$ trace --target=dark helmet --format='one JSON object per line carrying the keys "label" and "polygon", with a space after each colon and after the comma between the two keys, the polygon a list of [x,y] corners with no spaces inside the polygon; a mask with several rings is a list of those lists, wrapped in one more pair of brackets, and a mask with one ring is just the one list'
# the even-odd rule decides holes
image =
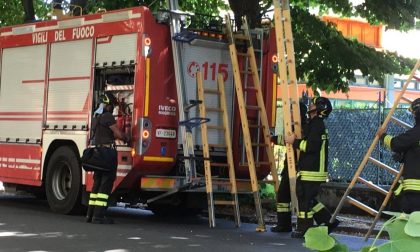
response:
{"label": "dark helmet", "polygon": [[108,105],[113,105],[117,102],[116,101],[115,97],[111,94],[107,92],[108,93],[106,93],[102,95],[101,95],[100,99],[101,103]]}
{"label": "dark helmet", "polygon": [[328,98],[322,97],[316,97],[312,99],[313,104],[315,104],[318,117],[323,118],[327,118],[331,112],[332,111],[332,107],[331,103]]}
{"label": "dark helmet", "polygon": [[409,107],[410,112],[414,114],[416,116],[420,116],[420,98],[418,98],[414,100],[411,104],[410,109]]}
{"label": "dark helmet", "polygon": [[114,109],[114,105],[118,104],[116,99],[112,93],[107,92],[100,96],[100,102],[103,104],[105,104],[104,110],[112,113]]}

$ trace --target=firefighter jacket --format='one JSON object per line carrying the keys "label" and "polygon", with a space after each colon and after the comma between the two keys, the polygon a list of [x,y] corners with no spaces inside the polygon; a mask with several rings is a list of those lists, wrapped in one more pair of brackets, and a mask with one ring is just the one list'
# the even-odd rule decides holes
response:
{"label": "firefighter jacket", "polygon": [[319,117],[315,117],[309,121],[304,130],[304,139],[296,139],[293,144],[294,148],[300,151],[300,155],[297,167],[298,175],[302,181],[326,182],[328,175],[327,169],[328,161],[328,133],[323,120]]}
{"label": "firefighter jacket", "polygon": [[384,142],[384,146],[388,148],[397,153],[402,153],[404,157],[403,161],[404,165],[404,169],[402,174],[403,180],[402,182],[403,190],[415,191],[420,192],[420,123],[416,123],[416,124],[413,128],[406,131],[406,132],[394,137],[394,136],[384,134],[381,138]]}

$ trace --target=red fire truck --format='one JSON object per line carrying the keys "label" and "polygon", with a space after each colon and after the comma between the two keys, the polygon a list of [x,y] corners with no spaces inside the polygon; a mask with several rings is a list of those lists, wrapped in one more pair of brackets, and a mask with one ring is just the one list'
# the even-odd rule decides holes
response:
{"label": "red fire truck", "polygon": [[[119,104],[114,112],[119,127],[131,136],[130,144],[116,142],[118,153],[118,172],[113,191],[113,200],[134,205],[178,188],[185,188],[186,181],[181,149],[182,141],[179,136],[179,111],[175,73],[178,68],[183,74],[188,98],[197,100],[195,73],[199,70],[203,73],[205,85],[216,85],[217,74],[224,74],[232,127],[236,170],[239,178],[246,178],[247,167],[241,166],[241,142],[239,116],[235,108],[235,99],[229,54],[223,34],[206,30],[194,32],[196,36],[190,41],[178,42],[182,48],[180,65],[174,63],[172,40],[169,25],[153,15],[145,6],[115,11],[1,28],[0,37],[0,179],[5,186],[38,193],[44,192],[52,211],[66,214],[80,211],[93,184],[92,174],[83,171],[80,164],[80,155],[89,144],[91,116],[98,106],[100,94],[111,92],[117,99]],[[264,95],[270,120],[274,124],[275,89],[271,59],[276,46],[270,47],[268,41],[275,39],[267,31],[261,31],[260,70]],[[151,202],[147,207],[157,212],[171,205],[181,209],[197,209],[206,207],[205,193],[201,190],[186,189]],[[200,156],[201,135],[198,128],[193,132],[196,155]],[[256,173],[263,179],[269,172],[268,167],[261,166]],[[216,133],[208,138],[217,143],[221,137]],[[220,158],[224,159],[222,150],[212,150],[220,153]],[[197,165],[197,175],[201,165]]]}

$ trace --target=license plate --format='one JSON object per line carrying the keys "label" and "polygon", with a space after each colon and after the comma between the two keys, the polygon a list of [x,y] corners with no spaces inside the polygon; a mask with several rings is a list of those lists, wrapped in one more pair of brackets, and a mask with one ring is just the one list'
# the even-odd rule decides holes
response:
{"label": "license plate", "polygon": [[172,139],[176,138],[176,131],[172,129],[157,129],[156,132],[156,137],[159,138],[168,138]]}

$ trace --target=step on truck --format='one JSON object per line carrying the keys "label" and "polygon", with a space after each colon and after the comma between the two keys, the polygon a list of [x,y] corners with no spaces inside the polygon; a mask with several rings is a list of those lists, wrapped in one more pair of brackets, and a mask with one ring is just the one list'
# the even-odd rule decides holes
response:
{"label": "step on truck", "polygon": [[[81,212],[94,182],[92,174],[83,170],[80,163],[80,155],[89,144],[92,115],[100,103],[99,98],[105,92],[110,92],[117,98],[118,104],[113,112],[119,128],[130,136],[130,143],[115,141],[118,154],[118,169],[111,199],[114,203],[121,202],[131,206],[142,205],[157,213],[179,211],[192,213],[207,207],[202,181],[203,167],[200,127],[192,129],[194,157],[185,157],[180,123],[179,98],[176,80],[176,70],[181,75],[187,102],[197,100],[196,73],[200,70],[205,85],[216,88],[218,74],[222,74],[224,80],[232,138],[235,168],[238,180],[243,179],[243,192],[249,188],[244,156],[237,104],[235,97],[232,69],[226,38],[221,29],[210,26],[191,29],[184,23],[180,33],[172,34],[170,26],[171,12],[161,12],[154,15],[146,6],[126,9],[0,28],[0,179],[6,187],[31,192],[41,197],[45,195],[51,209],[55,212],[66,214]],[[275,123],[276,76],[272,68],[275,49],[271,30],[256,31],[255,38],[260,45],[259,60],[261,84],[271,126]],[[209,144],[221,144],[222,131],[209,134]],[[212,155],[221,160],[226,160],[226,152],[216,147],[211,149]],[[258,179],[264,179],[271,170],[262,164],[257,170]],[[213,172],[214,178],[227,178],[227,173],[221,167],[218,172]],[[198,110],[195,106],[189,111],[190,117],[198,116]],[[173,54],[174,42],[178,47],[177,63]],[[194,172],[189,171],[186,162],[194,162]],[[209,117],[210,121],[220,120],[217,116]],[[261,150],[260,159],[266,158]]]}

